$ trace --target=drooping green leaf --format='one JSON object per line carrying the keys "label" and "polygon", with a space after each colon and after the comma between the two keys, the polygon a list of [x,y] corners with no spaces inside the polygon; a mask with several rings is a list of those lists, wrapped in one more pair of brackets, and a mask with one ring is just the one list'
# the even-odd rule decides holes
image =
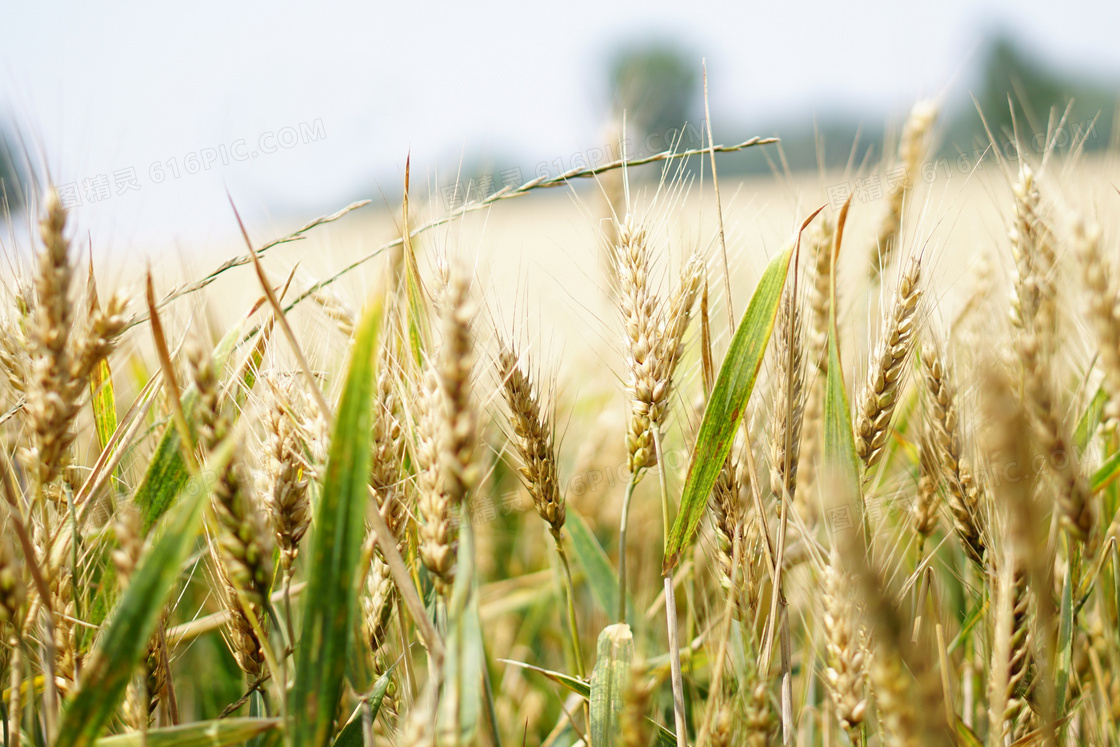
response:
{"label": "drooping green leaf", "polygon": [[1105,459],[1101,465],[1093,475],[1091,481],[1091,488],[1094,493],[1100,491],[1106,487],[1120,475],[1120,449]]}
{"label": "drooping green leaf", "polygon": [[[331,747],[363,747],[361,706],[359,707],[334,740]],[[376,719],[392,679],[391,675],[396,666],[395,662],[374,684],[369,697],[369,705],[371,713],[371,722]]]}
{"label": "drooping green leaf", "polygon": [[773,328],[792,253],[788,248],[771,261],[762,276],[732,340],[707,405],[697,437],[682,496],[680,509],[666,542],[663,573],[667,573],[678,564],[681,554],[694,539],[704,513],[712,487],[730,451],[736,430],[754,386]]}
{"label": "drooping green leaf", "polygon": [[[520,662],[504,659],[498,659],[498,661],[534,671],[561,685],[571,692],[590,702],[591,696],[591,688],[590,684],[572,676]],[[647,721],[657,730],[658,744],[673,747],[677,744],[674,732],[653,720],[647,717]]]}
{"label": "drooping green leaf", "polygon": [[842,481],[842,495],[853,497],[859,495],[859,459],[854,440],[848,399],[844,383],[842,367],[834,324],[829,334],[828,355],[828,370],[825,384],[824,419],[824,453],[835,478]]}
{"label": "drooping green leaf", "polygon": [[590,684],[576,677],[562,673],[521,662],[505,659],[498,659],[498,661],[534,671],[553,681],[585,699],[590,700],[591,694]]}
{"label": "drooping green leaf", "polygon": [[1074,439],[1079,455],[1084,452],[1101,422],[1105,405],[1108,400],[1108,396],[1102,386],[1097,391],[1079,419],[1075,430]]}
{"label": "drooping green leaf", "polygon": [[958,717],[955,721],[957,741],[963,747],[983,747],[983,743],[971,728],[960,719]]}
{"label": "drooping green leaf", "polygon": [[103,360],[91,370],[89,382],[95,429],[100,449],[105,449],[117,427],[117,418],[115,393],[110,366],[107,360]]}
{"label": "drooping green leaf", "polygon": [[98,739],[95,743],[95,747],[177,747],[225,747],[239,744],[278,728],[281,723],[279,719],[259,718],[228,718],[149,730],[144,736],[137,732]]}
{"label": "drooping green leaf", "polygon": [[[173,423],[168,423],[149,463],[142,480],[134,496],[134,501],[141,511],[143,520],[143,529],[145,533],[155,524],[186,486],[191,476],[184,460],[179,432]],[[212,360],[217,371],[222,371],[241,334],[241,325],[234,325],[219,342],[212,354]],[[184,414],[189,424],[193,422],[193,414],[198,402],[198,394],[193,385],[186,390],[181,400]]]}
{"label": "drooping green leaf", "polygon": [[[115,394],[110,367],[107,358],[94,366],[89,377],[89,383],[95,430],[100,448],[105,449],[117,427],[117,418]],[[88,308],[91,317],[100,311],[100,306],[92,258],[92,246],[89,261],[88,286],[89,291]]]}
{"label": "drooping green leaf", "polygon": [[260,329],[257,341],[243,363],[239,372],[238,379],[241,387],[234,389],[234,399],[239,409],[244,405],[259,376],[261,364],[268,346],[274,326],[274,319],[270,318]]}
{"label": "drooping green leaf", "polygon": [[867,519],[866,512],[862,511],[862,495],[860,475],[860,459],[856,450],[849,403],[845,387],[842,361],[840,356],[836,301],[837,263],[848,212],[851,202],[850,197],[842,208],[837,219],[831,258],[828,345],[828,367],[825,386],[823,437],[825,463],[836,481],[834,493],[842,500],[860,499],[860,512],[865,523],[865,539],[869,538],[866,523]]}
{"label": "drooping green leaf", "polygon": [[1057,674],[1055,680],[1055,716],[1061,720],[1065,715],[1068,685],[1072,669],[1073,607],[1073,591],[1072,572],[1065,574],[1061,599],[1057,641]]}
{"label": "drooping green leaf", "polygon": [[[574,549],[574,554],[584,571],[593,596],[603,613],[609,616],[615,613],[618,602],[618,576],[607,555],[579,512],[569,505],[567,509],[567,525]],[[634,618],[632,602],[628,597],[627,604],[627,620],[632,622]]]}
{"label": "drooping green leaf", "polygon": [[[200,480],[190,481],[175,505],[160,521],[155,540],[144,554],[127,588],[114,609],[94,649],[83,667],[78,691],[67,701],[56,747],[85,747],[92,744],[117,709],[134,668],[155,629],[160,612],[173,589],[182,563],[186,560],[196,539],[208,493]],[[227,443],[217,450],[205,467],[207,471],[221,470],[229,460],[233,443]]]}
{"label": "drooping green leaf", "polygon": [[629,686],[634,645],[630,626],[624,623],[618,623],[606,627],[598,637],[597,658],[591,678],[590,693],[591,744],[613,745],[619,737],[625,696]]}
{"label": "drooping green leaf", "polygon": [[467,507],[465,505],[458,551],[458,566],[452,591],[447,605],[449,628],[445,641],[447,649],[444,664],[444,686],[440,697],[439,730],[441,734],[457,734],[459,744],[474,744],[481,714],[481,697],[483,689],[483,650],[480,621],[478,617],[476,579],[474,571],[474,533]]}
{"label": "drooping green leaf", "polygon": [[340,403],[336,412],[322,494],[314,518],[314,533],[306,560],[309,578],[303,596],[303,627],[296,653],[296,679],[292,700],[294,743],[301,745],[328,745],[346,671],[352,616],[356,613],[361,545],[364,535],[363,512],[368,500],[367,490],[370,454],[372,398],[375,379],[376,344],[381,317],[379,307],[371,306],[364,314],[355,336]]}

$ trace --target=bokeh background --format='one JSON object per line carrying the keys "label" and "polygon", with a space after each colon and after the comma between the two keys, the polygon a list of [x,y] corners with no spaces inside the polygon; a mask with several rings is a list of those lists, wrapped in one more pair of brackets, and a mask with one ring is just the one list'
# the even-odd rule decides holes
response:
{"label": "bokeh background", "polygon": [[[645,135],[679,132],[688,148],[702,119],[701,59],[708,63],[712,125],[717,142],[739,141],[753,135],[780,135],[789,169],[815,171],[822,158],[829,167],[876,162],[915,98],[932,97],[944,102],[938,141],[941,156],[970,151],[982,136],[978,105],[997,132],[1010,126],[1009,94],[1022,121],[1045,122],[1048,109],[1074,99],[1073,122],[1097,121],[1088,148],[1104,148],[1111,138],[1120,79],[1120,4],[1106,1],[954,0],[937,3],[850,2],[682,4],[656,1],[625,5],[576,0],[562,4],[489,3],[195,3],[168,6],[145,3],[6,3],[0,35],[0,175],[11,211],[18,215],[21,194],[37,178],[74,188],[77,221],[93,240],[128,258],[176,248],[197,253],[227,244],[237,236],[225,193],[228,189],[263,237],[362,197],[375,200],[370,211],[397,209],[406,155],[411,152],[414,192],[446,207],[458,182],[467,191],[568,168],[576,157],[592,160],[618,143],[615,122],[624,109],[637,151]],[[727,175],[784,168],[776,149],[722,158]]]}

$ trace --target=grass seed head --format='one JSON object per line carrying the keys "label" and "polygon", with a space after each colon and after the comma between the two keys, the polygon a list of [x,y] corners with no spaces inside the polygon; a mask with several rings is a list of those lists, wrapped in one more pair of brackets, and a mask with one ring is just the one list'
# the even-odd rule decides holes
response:
{"label": "grass seed head", "polygon": [[552,403],[542,404],[539,392],[520,363],[517,352],[503,340],[498,359],[503,394],[510,412],[510,424],[520,462],[519,469],[538,513],[549,526],[554,537],[559,541],[566,518],[565,502],[559,488],[555,434],[555,417]]}

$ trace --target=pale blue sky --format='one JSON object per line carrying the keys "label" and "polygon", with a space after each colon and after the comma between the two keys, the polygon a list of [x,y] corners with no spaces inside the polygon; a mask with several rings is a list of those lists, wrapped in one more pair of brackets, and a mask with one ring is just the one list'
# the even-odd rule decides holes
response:
{"label": "pale blue sky", "polygon": [[[687,3],[654,1],[628,6],[582,0],[550,5],[523,2],[362,4],[345,2],[31,3],[5,1],[0,41],[0,109],[19,117],[59,183],[74,183],[134,167],[140,187],[77,209],[83,225],[125,245],[151,240],[161,244],[226,237],[231,231],[225,187],[254,215],[333,208],[363,190],[376,199],[375,179],[394,192],[406,153],[411,148],[418,181],[464,154],[499,151],[528,162],[559,156],[602,140],[605,61],[617,46],[651,37],[672,38],[709,61],[713,118],[733,122],[810,120],[814,111],[848,110],[866,116],[901,112],[913,98],[944,90],[965,96],[980,41],[992,27],[1010,28],[1057,66],[1120,76],[1120,2],[953,0],[939,2]],[[219,151],[255,152],[263,133],[286,137],[302,124],[326,137],[239,162]],[[187,175],[186,157],[207,147],[218,153],[210,169]],[[176,159],[181,176],[154,183],[151,164]]]}

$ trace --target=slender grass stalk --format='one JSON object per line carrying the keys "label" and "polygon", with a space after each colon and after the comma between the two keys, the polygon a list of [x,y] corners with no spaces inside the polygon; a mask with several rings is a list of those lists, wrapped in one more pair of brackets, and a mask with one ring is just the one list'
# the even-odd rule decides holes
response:
{"label": "slender grass stalk", "polygon": [[19,747],[21,743],[21,726],[22,708],[21,693],[22,689],[23,663],[22,657],[23,647],[22,642],[18,634],[13,634],[9,639],[9,645],[12,651],[10,664],[10,697],[8,709],[7,740],[8,747]]}
{"label": "slender grass stalk", "polygon": [[620,623],[626,622],[627,600],[627,565],[626,561],[627,553],[626,547],[629,510],[634,491],[640,479],[640,472],[632,472],[628,481],[621,511],[621,518],[619,534],[619,595],[617,619]]}
{"label": "slender grass stalk", "polygon": [[[678,747],[687,747],[687,729],[685,715],[683,680],[681,666],[677,611],[676,607],[673,570],[664,575],[665,600],[673,697],[675,726]],[[661,493],[664,536],[668,537],[671,526],[667,478],[660,429],[655,427],[653,431],[653,440],[657,457],[659,481]]]}
{"label": "slender grass stalk", "polygon": [[570,639],[577,677],[585,679],[585,669],[583,661],[583,656],[580,644],[576,611],[574,597],[574,587],[570,565],[566,552],[561,542],[557,542],[556,547],[563,570]]}

